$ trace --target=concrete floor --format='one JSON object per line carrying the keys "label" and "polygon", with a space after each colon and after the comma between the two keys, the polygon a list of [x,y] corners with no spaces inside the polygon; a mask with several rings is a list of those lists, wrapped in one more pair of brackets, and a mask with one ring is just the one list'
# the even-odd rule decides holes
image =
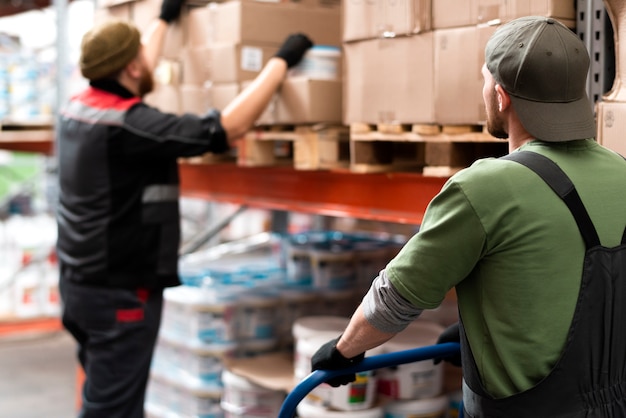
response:
{"label": "concrete floor", "polygon": [[0,338],[0,418],[69,418],[76,417],[76,373],[75,344],[69,335],[63,331],[30,334]]}

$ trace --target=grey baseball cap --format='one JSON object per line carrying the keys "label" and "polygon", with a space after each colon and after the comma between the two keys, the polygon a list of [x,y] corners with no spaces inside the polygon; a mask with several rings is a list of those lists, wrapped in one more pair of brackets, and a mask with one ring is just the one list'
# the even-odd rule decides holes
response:
{"label": "grey baseball cap", "polygon": [[496,80],[511,97],[513,106],[524,128],[537,139],[554,142],[591,138],[596,137],[596,126],[592,103],[588,99],[586,91],[586,83],[590,60],[585,46],[574,32],[561,23],[551,18],[536,16],[529,16],[513,20],[499,27],[488,41],[485,50],[485,64]]}

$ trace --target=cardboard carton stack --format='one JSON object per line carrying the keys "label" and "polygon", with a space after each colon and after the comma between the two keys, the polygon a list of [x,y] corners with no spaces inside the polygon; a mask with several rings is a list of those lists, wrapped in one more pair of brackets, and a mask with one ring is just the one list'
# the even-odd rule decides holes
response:
{"label": "cardboard carton stack", "polygon": [[[297,32],[307,33],[317,45],[329,45],[339,47],[341,43],[339,1],[305,1],[271,2],[244,0],[235,0],[220,2],[191,1],[185,7],[180,19],[169,27],[160,63],[155,71],[156,90],[146,97],[146,102],[163,110],[179,114],[186,112],[202,114],[212,107],[221,110],[256,77],[267,62],[277,51],[289,34]],[[300,77],[289,77],[259,120],[258,124],[301,124],[323,122],[341,122],[341,80],[313,80]],[[161,0],[112,0],[99,11],[98,20],[113,17],[131,20],[143,31],[159,11]]]}
{"label": "cardboard carton stack", "polygon": [[500,23],[529,14],[555,17],[571,27],[575,25],[574,3],[555,0],[525,1],[487,0],[401,0],[396,2],[347,1],[343,3],[343,45],[345,57],[345,108],[344,123],[349,124],[431,124],[450,125],[481,124],[485,118],[481,92],[482,86],[481,67],[484,61],[483,52],[486,41]]}
{"label": "cardboard carton stack", "polygon": [[626,41],[624,33],[626,26],[626,4],[619,0],[604,0],[614,31],[614,37],[616,56],[616,76],[611,90],[603,96],[602,100],[596,104],[596,112],[598,124],[598,130],[597,139],[599,143],[621,154],[626,156],[626,140],[623,135],[626,130],[626,89],[623,84],[626,80]]}
{"label": "cardboard carton stack", "polygon": [[[190,0],[180,20],[170,27],[160,66],[155,73],[157,89],[145,99],[148,103],[174,113],[190,112],[200,114],[212,107],[221,110],[254,79],[290,33],[303,32],[310,36],[317,45],[342,47],[342,73],[336,81],[289,76],[257,123],[261,125],[309,125],[321,122],[332,125],[399,125],[479,126],[484,123],[485,115],[482,97],[482,67],[485,43],[500,23],[529,14],[554,17],[575,28],[575,2],[559,0],[401,0],[395,1],[285,0],[274,2],[247,0],[231,0],[208,3],[204,0]],[[143,30],[159,10],[161,0],[108,0],[99,18],[120,17],[135,21]],[[465,165],[464,159],[461,163],[440,165]]]}

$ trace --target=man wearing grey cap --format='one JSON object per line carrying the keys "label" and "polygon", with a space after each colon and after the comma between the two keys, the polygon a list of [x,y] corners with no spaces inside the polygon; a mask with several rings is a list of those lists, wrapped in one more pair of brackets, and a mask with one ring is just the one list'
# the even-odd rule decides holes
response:
{"label": "man wearing grey cap", "polygon": [[202,115],[164,113],[143,103],[142,98],[152,90],[152,72],[156,65],[168,25],[179,17],[184,0],[163,0],[160,16],[145,33],[143,42],[136,27],[126,21],[108,21],[84,34],[81,46],[80,69],[90,86],[70,100],[60,114],[58,144],[59,172],[58,237],[57,248],[60,267],[60,289],[63,305],[62,322],[78,343],[78,357],[85,372],[80,418],[140,418],[144,416],[144,399],[152,355],[161,318],[163,288],[179,285],[177,258],[179,243],[179,184],[177,159],[209,152],[220,153],[227,151],[252,126],[282,82],[289,68],[298,63],[312,43],[304,34],[294,34],[288,37],[275,56],[271,58],[256,79],[224,111],[211,110]]}
{"label": "man wearing grey cap", "polygon": [[[488,41],[485,52],[483,98],[486,106],[488,130],[493,136],[509,140],[509,156],[483,159],[451,177],[427,208],[421,228],[377,277],[342,335],[322,346],[312,359],[312,369],[342,369],[361,360],[365,351],[388,341],[426,310],[438,307],[451,288],[456,289],[461,325],[441,335],[440,342],[459,340],[462,349],[460,358],[445,359],[462,363],[464,409],[468,417],[626,417],[626,293],[626,163],[621,156],[599,145],[594,139],[596,131],[593,109],[585,90],[589,59],[583,43],[569,28],[550,18],[530,16],[514,20],[501,26]],[[344,375],[328,382],[334,386],[350,383],[355,375]]]}

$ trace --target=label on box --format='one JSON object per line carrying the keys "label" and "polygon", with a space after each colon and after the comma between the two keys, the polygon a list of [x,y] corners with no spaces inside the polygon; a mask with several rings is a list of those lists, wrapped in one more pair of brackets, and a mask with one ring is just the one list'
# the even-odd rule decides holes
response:
{"label": "label on box", "polygon": [[241,49],[241,57],[240,61],[241,69],[247,71],[252,71],[257,72],[261,70],[263,65],[263,53],[261,48],[255,47],[243,46]]}

